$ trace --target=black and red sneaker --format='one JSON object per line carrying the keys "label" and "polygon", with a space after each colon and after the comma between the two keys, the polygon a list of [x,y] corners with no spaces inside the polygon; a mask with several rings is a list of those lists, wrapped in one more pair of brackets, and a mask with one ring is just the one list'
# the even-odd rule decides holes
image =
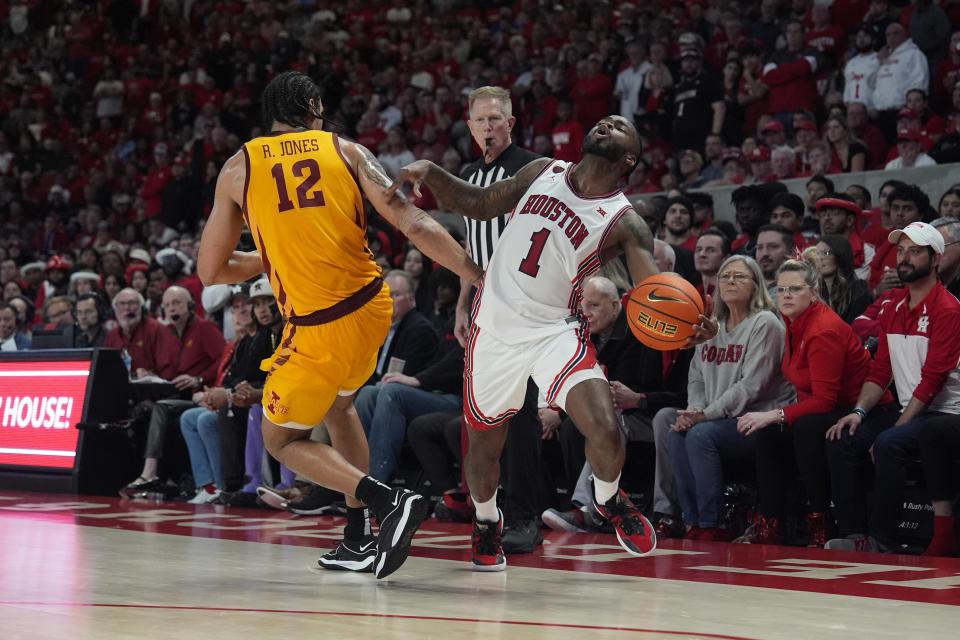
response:
{"label": "black and red sneaker", "polygon": [[434,509],[434,517],[440,521],[460,522],[467,523],[472,522],[474,513],[474,508],[472,500],[468,494],[460,492],[455,492],[451,493],[445,493],[437,503]]}
{"label": "black and red sneaker", "polygon": [[496,523],[474,519],[474,527],[472,537],[472,561],[474,570],[489,572],[505,570],[507,562],[501,545],[503,530],[503,514],[498,509],[499,519]]}
{"label": "black and red sneaker", "polygon": [[622,489],[618,489],[617,493],[603,505],[598,504],[594,495],[594,508],[613,525],[618,541],[625,550],[634,556],[646,556],[656,549],[657,538],[656,533],[652,525],[633,504]]}

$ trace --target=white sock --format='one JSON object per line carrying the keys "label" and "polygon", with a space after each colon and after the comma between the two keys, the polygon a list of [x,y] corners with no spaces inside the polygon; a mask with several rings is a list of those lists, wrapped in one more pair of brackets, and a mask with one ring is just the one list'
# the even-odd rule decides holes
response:
{"label": "white sock", "polygon": [[496,501],[497,491],[495,490],[491,498],[485,502],[481,502],[471,495],[474,503],[477,520],[489,522],[498,522],[500,517],[499,511],[496,505]]}
{"label": "white sock", "polygon": [[620,473],[612,482],[606,482],[601,480],[594,475],[593,477],[595,496],[596,501],[599,505],[603,505],[618,493],[619,487]]}

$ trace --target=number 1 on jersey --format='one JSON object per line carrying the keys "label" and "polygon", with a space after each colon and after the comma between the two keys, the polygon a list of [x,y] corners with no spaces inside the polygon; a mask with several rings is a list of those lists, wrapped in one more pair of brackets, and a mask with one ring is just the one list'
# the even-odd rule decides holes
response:
{"label": "number 1 on jersey", "polygon": [[536,277],[540,268],[539,261],[547,240],[551,232],[551,230],[545,228],[531,234],[531,247],[526,256],[520,264],[519,269],[522,273],[532,277]]}

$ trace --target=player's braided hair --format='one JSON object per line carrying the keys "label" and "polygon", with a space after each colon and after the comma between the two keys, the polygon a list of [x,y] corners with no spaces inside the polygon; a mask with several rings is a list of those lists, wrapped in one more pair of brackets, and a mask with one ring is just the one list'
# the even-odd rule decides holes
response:
{"label": "player's braided hair", "polygon": [[276,76],[264,90],[262,98],[262,114],[266,128],[270,128],[275,121],[294,127],[306,127],[306,116],[321,117],[321,111],[316,107],[311,107],[310,100],[314,100],[315,105],[320,104],[322,90],[308,75],[295,71],[287,71]]}

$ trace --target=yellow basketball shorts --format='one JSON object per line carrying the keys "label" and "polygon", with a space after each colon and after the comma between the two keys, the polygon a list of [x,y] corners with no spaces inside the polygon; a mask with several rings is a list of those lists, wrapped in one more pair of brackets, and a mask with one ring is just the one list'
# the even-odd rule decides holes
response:
{"label": "yellow basketball shorts", "polygon": [[309,429],[321,422],[338,395],[347,395],[355,391],[367,381],[375,369],[379,350],[386,338],[391,324],[392,303],[388,287],[384,286],[380,293],[361,308],[329,323],[313,326],[286,325],[280,345],[272,356],[262,361],[261,369],[269,372],[263,394],[263,415],[275,424],[289,428]]}

